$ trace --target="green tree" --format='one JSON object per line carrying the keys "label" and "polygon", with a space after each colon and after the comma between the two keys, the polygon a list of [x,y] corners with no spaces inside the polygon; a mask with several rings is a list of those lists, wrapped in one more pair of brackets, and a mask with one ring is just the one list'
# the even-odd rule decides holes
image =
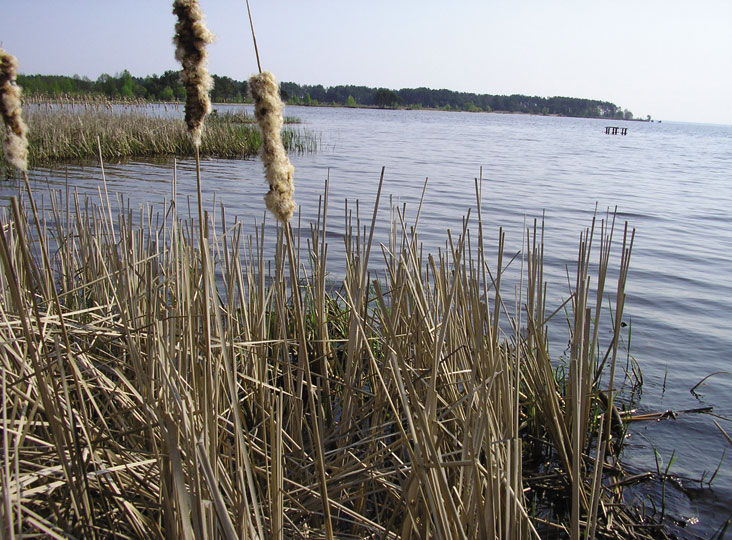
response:
{"label": "green tree", "polygon": [[211,92],[211,100],[214,102],[241,102],[243,97],[241,91],[241,83],[229,77],[213,75],[214,86]]}
{"label": "green tree", "polygon": [[300,103],[304,98],[304,92],[302,88],[298,84],[291,82],[281,82],[280,87],[281,95],[283,96],[287,95],[287,100],[292,103]]}
{"label": "green tree", "polygon": [[374,102],[378,107],[383,108],[393,108],[398,106],[402,100],[393,90],[382,88],[377,90],[374,96]]}
{"label": "green tree", "polygon": [[314,86],[309,86],[307,91],[311,96],[312,100],[315,102],[322,102],[326,100],[326,93],[325,88],[321,85],[316,85]]}
{"label": "green tree", "polygon": [[130,98],[134,97],[134,83],[132,79],[131,75],[128,70],[125,70],[117,77],[118,81],[119,96],[120,95],[125,98]]}
{"label": "green tree", "polygon": [[173,101],[175,96],[173,90],[169,87],[171,86],[167,86],[159,93],[159,98],[164,101]]}
{"label": "green tree", "polygon": [[[340,104],[352,107],[362,105],[385,107],[405,106],[411,108],[431,108],[449,110],[471,110],[521,112],[536,114],[555,114],[564,116],[632,119],[632,113],[610,102],[568,97],[543,97],[514,94],[509,96],[460,92],[445,89],[405,88],[395,91],[389,89],[350,85],[339,85],[326,88],[321,85],[301,85],[291,82],[283,82],[280,87],[283,99],[294,104],[316,105],[320,103]],[[19,75],[18,81],[28,95],[58,96],[62,94],[72,95],[101,94],[111,98],[121,97],[137,97],[153,100],[185,99],[185,90],[180,82],[180,72],[169,70],[158,76],[134,77],[126,70],[114,76],[103,74],[95,81],[76,75],[72,77],[52,75]],[[216,102],[242,102],[248,97],[248,86],[246,81],[239,81],[223,76],[212,75],[215,83],[210,98]]]}

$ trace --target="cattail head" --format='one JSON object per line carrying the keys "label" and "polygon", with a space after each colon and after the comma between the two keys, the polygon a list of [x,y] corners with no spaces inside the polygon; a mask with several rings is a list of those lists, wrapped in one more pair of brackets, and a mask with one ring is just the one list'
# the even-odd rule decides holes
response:
{"label": "cattail head", "polygon": [[285,223],[289,221],[296,208],[296,204],[294,200],[294,168],[291,164],[284,148],[281,136],[281,131],[283,124],[283,105],[280,97],[278,84],[274,76],[267,71],[253,76],[249,80],[249,87],[255,102],[254,109],[256,119],[261,129],[263,142],[261,155],[270,189],[265,198],[266,206],[281,222]]}
{"label": "cattail head", "polygon": [[21,88],[16,84],[17,68],[17,59],[0,48],[0,114],[3,120],[5,128],[3,140],[3,147],[8,161],[22,171],[27,171],[28,144],[27,139],[27,127],[22,118],[21,99]]}
{"label": "cattail head", "polygon": [[181,79],[186,91],[185,120],[189,131],[196,146],[200,146],[201,136],[205,115],[209,113],[211,109],[209,94],[213,83],[207,69],[207,53],[206,46],[214,41],[214,36],[207,28],[204,21],[203,13],[198,4],[198,0],[174,0],[173,5],[173,13],[177,16],[176,31],[174,38],[174,42],[176,46],[176,58],[182,65]]}

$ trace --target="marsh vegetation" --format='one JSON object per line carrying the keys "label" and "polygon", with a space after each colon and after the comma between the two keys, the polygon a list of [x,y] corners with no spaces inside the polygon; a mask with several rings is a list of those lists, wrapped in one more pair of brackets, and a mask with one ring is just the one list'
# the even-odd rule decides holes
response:
{"label": "marsh vegetation", "polygon": [[[91,160],[98,162],[101,154],[102,159],[109,162],[132,158],[166,156],[194,156],[194,145],[186,132],[181,109],[174,104],[152,105],[137,101],[114,103],[103,100],[52,102],[31,100],[25,106],[24,115],[29,128],[29,165],[35,166],[67,161]],[[200,151],[202,156],[225,158],[254,158],[262,145],[261,135],[250,115],[240,111],[211,114],[203,130]],[[319,142],[316,134],[297,125],[298,119],[287,118],[282,137],[288,151],[297,153],[316,152]],[[6,167],[4,157],[0,157],[0,167]]]}
{"label": "marsh vegetation", "polygon": [[[562,306],[545,306],[542,278],[543,252],[541,223],[528,230],[521,261],[504,258],[502,232],[496,260],[488,261],[480,210],[455,234],[447,233],[445,251],[431,256],[421,252],[417,220],[408,224],[404,208],[392,208],[388,217],[375,211],[364,223],[350,210],[345,217],[345,276],[335,283],[328,272],[327,194],[308,238],[297,236],[289,225],[278,227],[275,257],[266,261],[264,229],[245,239],[239,222],[205,214],[203,226],[179,216],[174,200],[159,218],[151,208],[134,218],[101,201],[54,201],[47,216],[16,199],[2,215],[0,293],[5,486],[4,527],[19,534],[34,531],[57,536],[105,537],[113,532],[121,537],[408,538],[548,537],[567,533],[617,539],[645,535],[620,508],[621,483],[616,481],[619,426],[611,422],[613,373],[621,340],[624,288],[633,237],[626,229],[619,246],[612,246],[614,218],[597,220],[582,236],[570,299]],[[559,376],[547,340],[547,322],[564,315],[570,330],[566,375]],[[522,267],[524,291],[503,296],[502,277],[507,267]],[[373,243],[374,224],[386,218],[392,226],[387,243]],[[383,258],[387,271],[377,277],[368,271],[372,257]],[[615,301],[611,318],[599,313],[609,292]],[[619,256],[618,274],[607,273],[612,256]]]}

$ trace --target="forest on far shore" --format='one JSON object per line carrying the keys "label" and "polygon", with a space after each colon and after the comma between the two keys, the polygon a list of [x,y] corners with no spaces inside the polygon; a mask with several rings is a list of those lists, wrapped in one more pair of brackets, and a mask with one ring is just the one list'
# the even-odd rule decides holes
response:
{"label": "forest on far shore", "polygon": [[[430,109],[477,112],[502,112],[599,118],[633,119],[633,113],[607,101],[567,97],[550,97],[528,96],[519,94],[507,95],[479,94],[442,89],[416,88],[405,88],[398,90],[351,85],[341,85],[326,87],[322,85],[302,85],[292,82],[282,82],[280,91],[284,102],[292,105]],[[26,95],[53,98],[97,95],[112,99],[130,99],[137,98],[152,101],[180,101],[185,99],[185,90],[180,80],[179,71],[167,71],[160,75],[151,75],[144,77],[134,77],[126,70],[115,75],[103,74],[94,80],[76,75],[72,77],[56,75],[18,75],[18,82]],[[214,84],[211,96],[213,103],[244,103],[249,101],[247,82],[235,80],[229,77],[213,75]]]}

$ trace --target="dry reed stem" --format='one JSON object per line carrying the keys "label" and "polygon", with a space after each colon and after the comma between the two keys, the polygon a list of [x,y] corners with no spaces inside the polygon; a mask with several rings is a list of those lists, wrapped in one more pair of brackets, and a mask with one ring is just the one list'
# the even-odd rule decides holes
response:
{"label": "dry reed stem", "polygon": [[[53,201],[49,215],[28,216],[17,203],[11,216],[0,213],[0,367],[2,371],[4,484],[0,526],[25,534],[102,537],[113,528],[120,536],[159,538],[325,538],[537,538],[543,516],[531,516],[530,498],[535,492],[525,461],[533,436],[552,449],[547,458],[557,475],[557,496],[572,499],[563,479],[570,477],[580,498],[576,534],[624,534],[625,519],[616,514],[611,532],[603,528],[608,518],[596,509],[617,503],[616,495],[601,487],[603,452],[575,467],[577,413],[583,410],[582,392],[562,395],[552,374],[547,345],[541,232],[537,229],[528,251],[528,334],[494,335],[492,329],[519,327],[515,318],[497,324],[488,296],[502,306],[500,291],[492,291],[505,271],[498,253],[499,272],[491,272],[483,255],[475,262],[469,249],[484,238],[471,238],[467,221],[457,236],[448,235],[446,249],[434,257],[422,255],[419,236],[400,209],[392,209],[390,234],[383,247],[385,275],[371,282],[368,269],[379,205],[365,228],[355,212],[346,215],[344,286],[328,293],[324,214],[312,228],[308,254],[314,272],[305,276],[295,229],[281,228],[277,239],[268,238],[262,226],[247,241],[239,223],[228,223],[224,212],[202,241],[195,223],[182,221],[172,206],[172,222],[157,219],[151,210],[113,216],[108,198],[101,193],[98,206],[73,198],[67,206]],[[52,264],[35,256],[38,233],[47,236]],[[607,446],[601,421],[590,436]],[[268,265],[266,242],[274,242],[274,259]],[[577,348],[584,362],[591,347]]]}
{"label": "dry reed stem", "polygon": [[17,59],[0,48],[0,111],[5,127],[5,133],[3,139],[3,148],[9,162],[22,171],[27,171],[28,150],[27,127],[22,118],[21,99],[21,90],[16,81],[18,64]]}
{"label": "dry reed stem", "polygon": [[250,90],[255,102],[254,107],[255,116],[262,132],[263,142],[261,155],[270,189],[265,198],[266,206],[280,222],[288,223],[297,207],[294,199],[294,168],[291,164],[282,142],[281,134],[283,123],[283,106],[279,93],[279,86],[273,74],[269,72],[265,72],[252,76],[249,80]]}
{"label": "dry reed stem", "polygon": [[214,36],[205,25],[203,12],[200,8],[197,0],[175,0],[173,4],[173,13],[177,16],[176,31],[173,41],[176,46],[176,58],[182,65],[181,79],[186,89],[185,121],[195,146],[200,146],[204,118],[212,110],[209,95],[213,82],[207,68],[207,51],[206,46],[214,41]]}

